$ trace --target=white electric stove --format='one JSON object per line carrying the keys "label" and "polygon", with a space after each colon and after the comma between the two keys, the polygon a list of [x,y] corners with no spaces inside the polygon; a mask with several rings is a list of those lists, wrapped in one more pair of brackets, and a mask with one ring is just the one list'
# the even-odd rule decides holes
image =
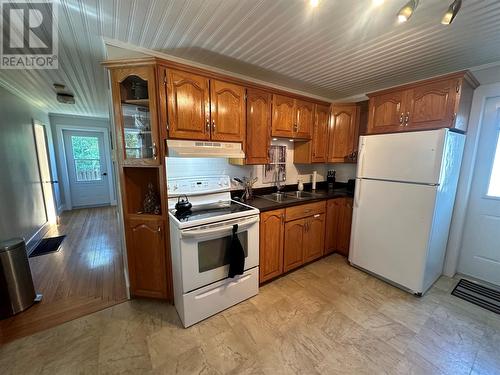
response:
{"label": "white electric stove", "polygon": [[[259,209],[231,200],[229,176],[208,176],[193,178],[173,178],[168,180],[170,228],[175,305],[184,326],[187,327],[257,294],[258,290],[259,260]],[[234,224],[238,225],[237,234],[246,255],[245,260],[244,274],[228,279],[229,261],[228,254]],[[188,211],[180,212],[176,211],[175,206],[180,196],[186,195],[193,207]]]}

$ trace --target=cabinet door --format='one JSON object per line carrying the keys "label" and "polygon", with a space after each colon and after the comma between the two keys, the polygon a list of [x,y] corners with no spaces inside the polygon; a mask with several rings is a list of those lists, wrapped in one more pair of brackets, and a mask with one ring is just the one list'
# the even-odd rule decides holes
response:
{"label": "cabinet door", "polygon": [[261,283],[278,276],[283,273],[283,245],[284,223],[284,210],[274,210],[276,211],[265,212],[261,214],[260,223],[260,263],[259,261],[260,279]]}
{"label": "cabinet door", "polygon": [[304,262],[308,262],[317,259],[323,255],[324,251],[325,227],[325,214],[318,214],[306,219],[306,228],[304,246]]}
{"label": "cabinet door", "polygon": [[284,273],[298,267],[304,263],[304,255],[303,251],[304,247],[305,219],[300,219],[285,223],[284,246],[284,254],[283,267]]}
{"label": "cabinet door", "polygon": [[403,103],[405,94],[402,90],[372,97],[369,102],[368,134],[387,133],[396,132],[402,129],[404,113]]}
{"label": "cabinet door", "polygon": [[329,139],[328,162],[353,162],[355,139],[357,132],[356,128],[358,125],[357,117],[358,109],[356,105],[350,105],[348,106],[334,106],[332,113],[332,121],[331,130],[329,135]]}
{"label": "cabinet door", "polygon": [[165,241],[164,224],[161,219],[154,219],[150,220],[140,219],[128,219],[126,228],[127,248],[131,295],[138,296],[156,298],[167,298],[167,283],[165,249]]}
{"label": "cabinet door", "polygon": [[296,100],[296,128],[294,138],[307,139],[312,139],[312,132],[314,121],[314,104],[310,102],[300,100]]}
{"label": "cabinet door", "polygon": [[209,82],[208,78],[181,71],[169,70],[167,81],[169,134],[169,138],[196,140],[210,140],[210,135]]}
{"label": "cabinet door", "polygon": [[273,95],[272,110],[273,110],[272,119],[272,136],[293,137],[294,135],[294,128],[296,119],[295,112],[295,100],[289,97],[278,95]]}
{"label": "cabinet door", "polygon": [[338,247],[338,231],[341,213],[341,205],[342,199],[338,198],[336,199],[331,199],[327,201],[326,221],[325,232],[325,254],[329,254],[335,252]]}
{"label": "cabinet door", "polygon": [[269,153],[271,126],[271,94],[264,91],[252,89],[247,89],[247,106],[246,145],[246,164],[267,164],[269,161]]}
{"label": "cabinet door", "polygon": [[312,154],[311,161],[318,163],[324,163],[327,161],[328,145],[328,130],[330,118],[330,106],[315,105],[315,120],[313,129],[312,148]]}
{"label": "cabinet door", "polygon": [[460,82],[456,79],[449,79],[447,80],[439,81],[415,87],[407,91],[406,95],[405,114],[405,122],[404,126],[405,130],[434,129],[453,126],[455,115],[455,103]]}
{"label": "cabinet door", "polygon": [[159,144],[159,132],[157,110],[157,102],[155,78],[156,76],[154,67],[150,66],[116,69],[112,73],[112,87],[115,117],[117,129],[117,141],[119,148],[119,158],[120,164],[128,166],[152,166],[160,165]]}
{"label": "cabinet door", "polygon": [[210,80],[210,87],[211,113],[211,140],[234,142],[243,142],[245,135],[245,106],[245,88],[241,86],[217,80]]}
{"label": "cabinet door", "polygon": [[351,230],[352,220],[353,202],[353,198],[344,198],[341,207],[341,211],[339,220],[338,237],[337,251],[341,254],[345,256],[349,256],[349,250]]}

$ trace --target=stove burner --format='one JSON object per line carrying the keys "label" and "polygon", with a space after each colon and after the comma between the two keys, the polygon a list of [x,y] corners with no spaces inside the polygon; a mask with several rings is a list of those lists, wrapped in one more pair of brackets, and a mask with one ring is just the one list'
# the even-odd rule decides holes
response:
{"label": "stove burner", "polygon": [[225,215],[252,210],[252,208],[236,202],[232,201],[223,201],[211,204],[199,205],[195,205],[188,211],[184,211],[172,210],[172,212],[177,219],[181,222],[192,222],[198,220],[210,218]]}
{"label": "stove burner", "polygon": [[188,221],[189,218],[192,213],[191,209],[186,211],[177,211],[175,212],[175,216],[179,221],[184,222]]}

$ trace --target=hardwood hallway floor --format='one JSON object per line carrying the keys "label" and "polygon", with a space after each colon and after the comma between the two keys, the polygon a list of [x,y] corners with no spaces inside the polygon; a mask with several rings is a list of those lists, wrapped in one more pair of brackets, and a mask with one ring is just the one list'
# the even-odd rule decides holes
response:
{"label": "hardwood hallway floor", "polygon": [[45,237],[66,235],[59,252],[30,258],[30,263],[36,291],[43,294],[43,300],[24,312],[13,317],[0,321],[0,344],[40,331],[108,307],[126,300],[126,290],[116,211],[116,207],[103,207],[99,208],[82,209],[64,212],[61,217],[60,224],[51,227]]}

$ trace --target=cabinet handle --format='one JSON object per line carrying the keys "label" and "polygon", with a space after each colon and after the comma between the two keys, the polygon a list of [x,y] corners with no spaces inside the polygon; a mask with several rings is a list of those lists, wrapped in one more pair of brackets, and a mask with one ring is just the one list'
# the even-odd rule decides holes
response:
{"label": "cabinet handle", "polygon": [[157,159],[157,147],[155,142],[153,142],[152,149],[153,158],[156,159]]}
{"label": "cabinet handle", "polygon": [[407,112],[405,118],[405,125],[404,125],[405,127],[409,125],[408,124],[410,114],[411,113]]}
{"label": "cabinet handle", "polygon": [[206,131],[209,132],[210,132],[210,121],[208,117],[206,120]]}
{"label": "cabinet handle", "polygon": [[401,113],[400,116],[399,120],[400,126],[403,126],[404,114],[405,113]]}
{"label": "cabinet handle", "polygon": [[320,217],[320,214],[317,214],[312,217],[316,218]]}
{"label": "cabinet handle", "polygon": [[212,129],[215,134],[215,132],[216,128],[215,121],[216,120],[212,120]]}
{"label": "cabinet handle", "polygon": [[167,120],[166,125],[166,130],[169,131],[169,124]]}
{"label": "cabinet handle", "polygon": [[159,225],[156,231],[157,233],[161,233],[161,228]]}
{"label": "cabinet handle", "polygon": [[281,216],[281,222],[283,223],[285,219],[285,216],[283,212],[280,216]]}

